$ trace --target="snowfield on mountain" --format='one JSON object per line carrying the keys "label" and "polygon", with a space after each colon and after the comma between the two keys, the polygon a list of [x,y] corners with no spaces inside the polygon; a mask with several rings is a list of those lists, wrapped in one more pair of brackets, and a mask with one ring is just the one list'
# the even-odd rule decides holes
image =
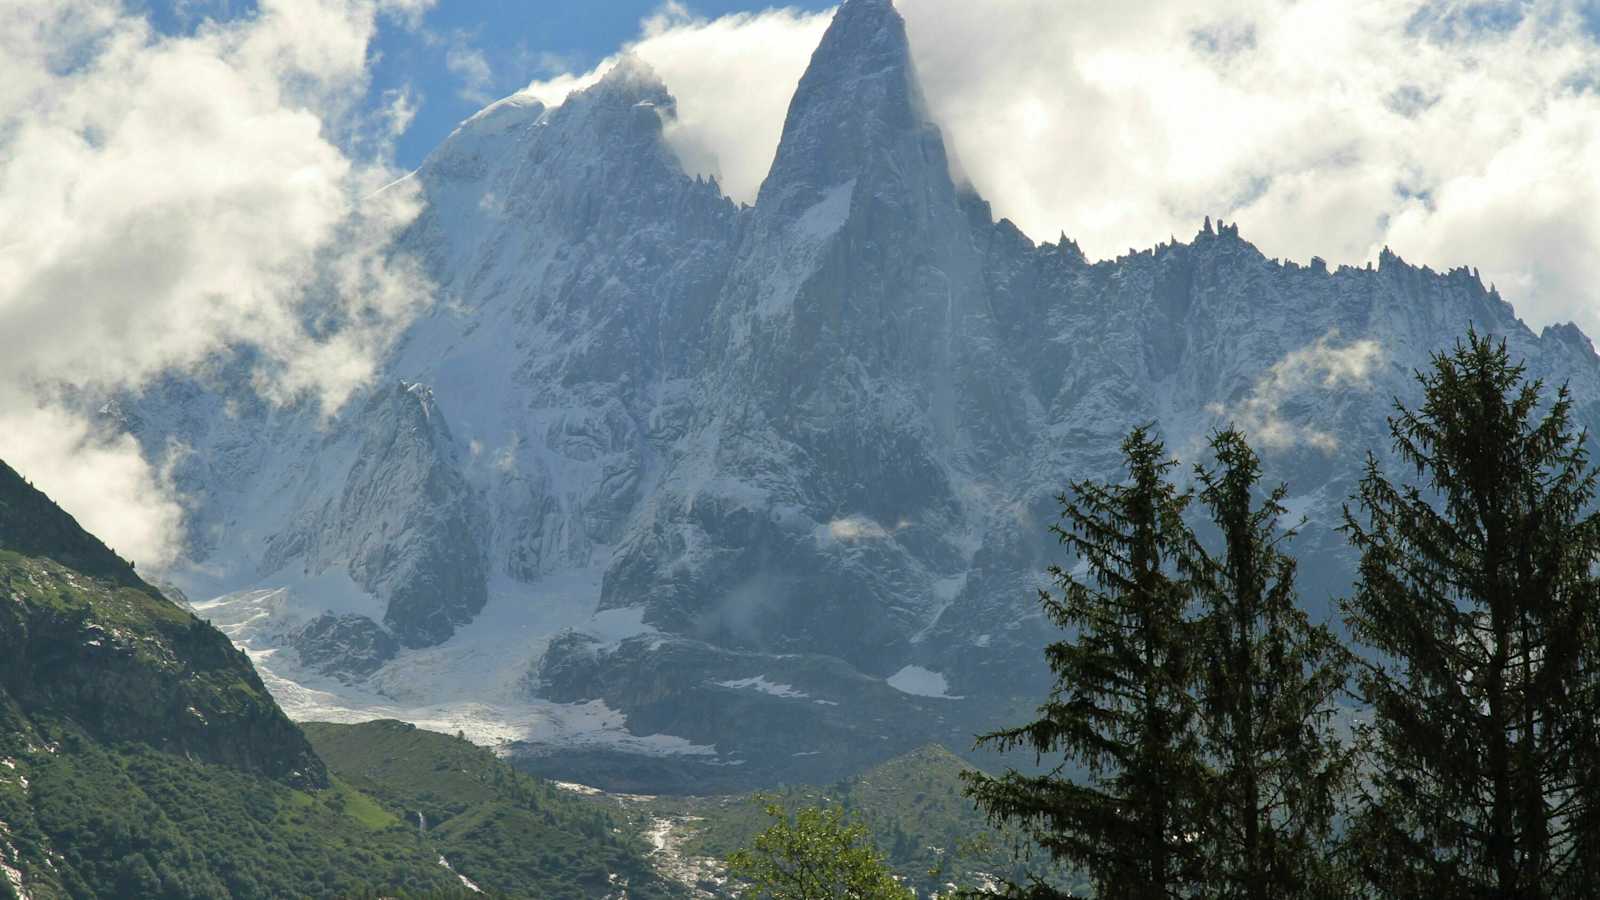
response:
{"label": "snowfield on mountain", "polygon": [[246,360],[232,360],[201,378],[174,378],[106,408],[155,461],[181,445],[171,476],[188,503],[186,560],[167,577],[250,656],[279,703],[293,718],[340,721],[398,718],[496,746],[544,774],[625,791],[827,782],[933,740],[959,747],[1036,703],[1050,684],[1039,650],[1052,636],[1033,587],[1061,553],[1048,531],[1070,480],[1114,475],[1118,442],[1131,426],[1155,420],[1173,452],[1197,462],[1209,430],[1232,421],[1253,435],[1272,481],[1288,481],[1304,597],[1321,620],[1348,586],[1352,564],[1335,529],[1368,450],[1389,461],[1385,412],[1415,394],[1413,372],[1469,328],[1504,337],[1536,378],[1573,384],[1580,423],[1600,427],[1600,358],[1574,325],[1534,332],[1469,267],[1438,273],[1384,253],[1375,267],[1266,259],[1233,225],[1206,220],[1194,236],[1097,262],[1070,241],[1036,245],[961,181],[922,99],[901,19],[888,0],[846,0],[797,88],[771,171],[753,207],[729,201],[715,181],[687,176],[662,134],[675,109],[669,87],[633,58],[554,108],[514,95],[469,118],[411,176],[426,206],[397,249],[419,259],[437,287],[433,306],[405,332],[370,389],[332,417],[310,403],[279,409],[255,397]]}

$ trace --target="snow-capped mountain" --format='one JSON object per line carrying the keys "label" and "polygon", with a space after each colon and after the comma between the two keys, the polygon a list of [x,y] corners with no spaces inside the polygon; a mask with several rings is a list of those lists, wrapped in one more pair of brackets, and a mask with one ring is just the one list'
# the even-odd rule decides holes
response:
{"label": "snow-capped mountain", "polygon": [[170,577],[249,652],[290,714],[314,719],[398,715],[538,754],[541,769],[621,786],[825,779],[934,737],[963,746],[974,731],[1011,721],[1043,695],[1042,644],[1052,637],[1031,588],[1059,553],[1047,531],[1068,480],[1114,474],[1119,440],[1133,424],[1156,420],[1174,452],[1198,462],[1207,430],[1233,420],[1255,432],[1272,477],[1290,482],[1307,605],[1322,613],[1349,577],[1334,526],[1367,449],[1386,452],[1385,416],[1395,397],[1413,397],[1412,372],[1469,327],[1505,336],[1535,375],[1573,383],[1583,421],[1600,424],[1600,359],[1573,326],[1531,331],[1468,269],[1435,274],[1385,253],[1377,267],[1339,269],[1266,259],[1231,226],[1207,221],[1195,237],[1093,263],[1069,240],[1037,246],[955,178],[938,126],[928,120],[900,18],[889,0],[845,0],[796,92],[771,172],[753,208],[732,204],[714,182],[688,177],[662,137],[674,99],[646,65],[630,59],[555,109],[518,95],[470,118],[413,174],[426,210],[404,239],[438,284],[436,304],[406,332],[371,391],[330,421],[311,408],[273,409],[250,397],[247,365],[160,387],[116,410],[154,458],[184,446],[171,471],[190,502],[191,565]]}

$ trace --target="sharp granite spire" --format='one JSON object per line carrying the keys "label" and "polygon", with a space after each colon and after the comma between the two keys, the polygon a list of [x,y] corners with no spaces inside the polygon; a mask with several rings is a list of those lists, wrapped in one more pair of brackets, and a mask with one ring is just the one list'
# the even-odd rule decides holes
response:
{"label": "sharp granite spire", "polygon": [[875,188],[888,187],[881,181],[901,174],[907,182],[930,169],[937,180],[950,181],[942,136],[927,116],[925,103],[910,54],[904,21],[889,0],[848,0],[841,7],[814,54],[792,100],[772,170],[761,192],[758,206],[777,207],[792,213],[806,208],[830,188],[853,179],[872,178]]}
{"label": "sharp granite spire", "polygon": [[[1157,420],[1175,448],[1234,416],[1289,437],[1272,455],[1308,524],[1299,542],[1306,595],[1336,596],[1351,570],[1334,527],[1366,448],[1385,453],[1389,399],[1413,389],[1408,374],[1468,325],[1507,337],[1536,374],[1571,382],[1575,396],[1600,396],[1600,362],[1575,332],[1532,333],[1467,271],[1443,276],[1383,253],[1378,271],[1282,264],[1264,257],[1229,225],[1118,258],[1091,263],[1073,243],[1037,246],[955,184],[943,139],[924,107],[904,24],[890,0],[844,0],[795,93],[773,166],[755,207],[741,207],[683,170],[662,132],[673,111],[668,88],[635,59],[553,109],[522,95],[470,119],[413,177],[424,209],[402,244],[423,266],[439,301],[409,327],[367,394],[330,426],[315,409],[253,406],[248,365],[224,387],[172,382],[124,402],[154,466],[173,441],[193,450],[172,463],[174,485],[197,504],[189,519],[195,565],[172,579],[239,627],[235,633],[284,684],[316,672],[350,678],[349,709],[385,692],[384,715],[434,720],[443,709],[540,749],[539,769],[575,781],[620,771],[594,750],[675,755],[632,786],[749,789],[779,780],[826,782],[896,750],[991,729],[992,711],[1019,694],[1047,690],[1033,580],[1060,551],[1046,530],[1064,482],[1113,475],[1128,428]],[[1276,378],[1284,363],[1311,366],[1357,340],[1382,348],[1368,383]],[[326,718],[328,692],[292,691],[296,716]],[[1332,456],[1306,437],[1337,436]],[[1600,428],[1598,405],[1582,411],[1584,424]]]}

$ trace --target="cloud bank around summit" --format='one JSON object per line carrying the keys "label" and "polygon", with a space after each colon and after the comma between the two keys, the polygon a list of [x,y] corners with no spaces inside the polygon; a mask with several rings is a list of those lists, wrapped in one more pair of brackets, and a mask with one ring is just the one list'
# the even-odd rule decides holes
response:
{"label": "cloud bank around summit", "polygon": [[[965,174],[996,211],[1042,241],[1066,232],[1093,257],[1110,257],[1175,237],[1187,240],[1207,215],[1241,223],[1242,234],[1269,256],[1359,265],[1376,259],[1386,244],[1411,262],[1443,268],[1474,264],[1534,327],[1569,319],[1600,335],[1600,290],[1592,272],[1600,251],[1600,66],[1600,44],[1583,0],[1534,0],[1519,4],[1434,0],[1224,0],[1107,4],[1091,0],[898,0],[930,106]],[[692,174],[717,174],[731,198],[751,203],[773,156],[788,100],[829,18],[785,9],[706,20],[675,3],[645,22],[635,51],[658,70],[678,99],[683,118],[669,136]],[[599,76],[599,70],[537,82],[530,89],[551,101]]]}
{"label": "cloud bank around summit", "polygon": [[375,117],[360,110],[368,81],[368,47],[380,15],[415,20],[429,0],[262,0],[254,15],[225,23],[208,22],[186,36],[161,36],[140,13],[114,0],[15,0],[0,6],[0,363],[0,457],[31,479],[118,551],[151,569],[170,561],[178,549],[183,508],[159,462],[184,448],[142,448],[94,412],[104,397],[140,389],[168,372],[197,372],[235,348],[252,349],[258,390],[276,402],[311,396],[334,409],[371,376],[379,354],[427,296],[416,268],[387,254],[389,238],[418,212],[416,198],[402,190],[378,190],[396,175],[384,164],[381,144],[409,114],[405,96]]}
{"label": "cloud bank around summit", "polygon": [[[684,3],[670,2],[641,23],[641,38],[623,49],[648,63],[671,89],[677,101],[677,118],[666,127],[666,137],[689,173],[717,178],[728,197],[751,204],[774,159],[790,99],[832,16],[832,11],[810,14],[787,8],[708,19],[692,15]],[[569,93],[595,84],[618,60],[614,55],[585,73],[567,73],[531,83],[525,91],[551,106],[561,103]]]}

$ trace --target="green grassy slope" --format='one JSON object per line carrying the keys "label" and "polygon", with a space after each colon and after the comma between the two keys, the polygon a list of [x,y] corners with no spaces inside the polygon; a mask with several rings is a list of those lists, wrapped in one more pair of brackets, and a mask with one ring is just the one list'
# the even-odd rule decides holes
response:
{"label": "green grassy slope", "polygon": [[410,827],[329,774],[299,729],[277,708],[250,664],[221,634],[165,598],[14,471],[0,465],[0,898],[24,892],[34,900],[71,897],[236,898],[345,895],[378,888],[394,893],[460,896],[462,886]]}
{"label": "green grassy slope", "polygon": [[426,824],[425,839],[461,873],[483,888],[521,897],[591,897],[626,892],[629,898],[678,897],[680,890],[659,877],[644,857],[648,849],[633,831],[602,808],[513,769],[489,751],[463,740],[391,720],[354,725],[307,723],[304,730],[334,775],[375,799],[390,814],[401,817],[416,831]]}

